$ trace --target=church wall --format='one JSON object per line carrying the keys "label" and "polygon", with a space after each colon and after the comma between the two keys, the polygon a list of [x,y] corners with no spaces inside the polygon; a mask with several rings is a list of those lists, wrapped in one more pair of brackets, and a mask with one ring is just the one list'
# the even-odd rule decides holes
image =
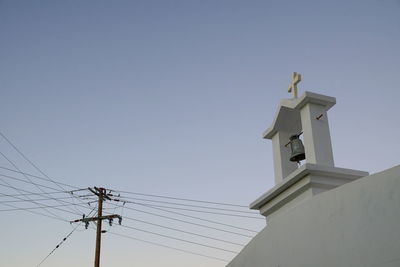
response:
{"label": "church wall", "polygon": [[383,172],[368,176],[315,196],[291,209],[272,217],[267,226],[226,266],[231,267],[376,267],[400,267],[400,165]]}

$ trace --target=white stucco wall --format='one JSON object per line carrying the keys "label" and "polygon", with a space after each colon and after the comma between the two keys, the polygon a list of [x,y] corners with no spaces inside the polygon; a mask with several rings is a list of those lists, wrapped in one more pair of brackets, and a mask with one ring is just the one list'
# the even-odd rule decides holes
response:
{"label": "white stucco wall", "polygon": [[260,232],[227,266],[232,267],[386,267],[400,267],[400,165],[383,172],[368,176],[316,196],[295,207],[272,218],[267,227]]}

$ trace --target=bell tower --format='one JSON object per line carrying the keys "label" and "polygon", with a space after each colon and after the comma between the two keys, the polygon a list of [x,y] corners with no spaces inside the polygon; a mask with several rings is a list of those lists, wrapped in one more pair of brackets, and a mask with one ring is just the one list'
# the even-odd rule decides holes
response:
{"label": "bell tower", "polygon": [[[335,167],[327,111],[336,104],[336,98],[306,91],[298,98],[297,84],[301,81],[301,75],[295,72],[289,87],[288,92],[292,94],[292,98],[281,100],[272,124],[263,134],[263,138],[272,140],[275,180],[275,186],[251,204],[249,208],[258,210],[269,219],[274,215],[287,209],[291,208],[315,195],[368,175],[366,172]],[[298,136],[302,136],[304,144],[304,152],[302,142]],[[304,164],[298,163],[304,159]]]}

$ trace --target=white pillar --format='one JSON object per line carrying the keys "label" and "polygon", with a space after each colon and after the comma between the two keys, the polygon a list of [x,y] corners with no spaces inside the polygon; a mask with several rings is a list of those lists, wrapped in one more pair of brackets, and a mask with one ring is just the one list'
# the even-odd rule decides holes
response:
{"label": "white pillar", "polygon": [[274,163],[275,180],[275,184],[277,184],[283,180],[287,176],[298,168],[297,163],[290,161],[291,151],[290,146],[286,147],[285,146],[289,141],[290,136],[294,133],[290,133],[282,131],[278,131],[272,138],[273,155]]}
{"label": "white pillar", "polygon": [[334,161],[331,140],[328,120],[327,113],[327,106],[318,104],[312,102],[308,102],[303,106],[301,107],[300,111],[303,134],[304,145],[305,149],[306,159],[307,163],[319,164],[329,166],[334,166]]}

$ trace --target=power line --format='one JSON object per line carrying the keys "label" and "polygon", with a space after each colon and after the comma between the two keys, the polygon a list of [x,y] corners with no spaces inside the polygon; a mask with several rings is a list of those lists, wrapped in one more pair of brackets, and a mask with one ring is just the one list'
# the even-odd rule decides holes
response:
{"label": "power line", "polygon": [[[19,178],[14,177],[5,175],[4,174],[0,174],[0,176],[3,177],[20,181],[26,183],[31,184],[31,183]],[[19,189],[8,184],[7,182],[8,186],[1,184],[0,185],[3,186],[12,188],[20,192],[21,191],[27,192],[31,194],[34,193],[26,190]],[[83,207],[87,208],[86,205],[73,203],[55,199],[56,198],[50,198],[60,203],[60,201],[65,203],[76,204],[76,206]],[[39,184],[33,183],[36,185],[41,187],[48,188],[54,190],[54,188],[46,186]],[[30,197],[28,201],[33,201]],[[78,210],[78,212],[82,213],[82,211]],[[1,177],[0,180],[1,179],[5,182]],[[41,195],[41,193],[37,194],[40,195]],[[85,201],[84,203],[86,204]],[[80,189],[79,191],[81,191]],[[43,194],[45,194],[44,192]],[[72,194],[71,196],[73,196]],[[75,195],[74,197],[76,197]],[[19,199],[21,199],[20,197]]]}
{"label": "power line", "polygon": [[[249,211],[243,211],[232,209],[219,208],[215,207],[198,205],[194,205],[181,203],[165,201],[155,200],[146,199],[142,198],[129,197],[121,196],[121,198],[126,199],[130,199],[142,201],[150,202],[167,204],[183,206],[190,207],[200,208],[225,211],[230,211],[234,212],[252,214],[256,214],[255,212]],[[128,204],[128,201],[120,200],[123,202],[127,202]]]}
{"label": "power line", "polygon": [[[17,166],[2,153],[0,152],[14,167],[17,171],[4,167],[0,167],[5,170],[17,172],[21,174],[29,181],[28,183],[36,186],[43,193],[33,193],[25,194],[21,193],[18,195],[27,197],[34,194],[42,196],[45,194],[50,196],[48,198],[36,199],[31,199],[31,201],[40,207],[22,208],[8,204],[6,202],[25,202],[29,200],[15,196],[13,196],[2,194],[2,195],[19,199],[19,201],[6,201],[0,202],[0,204],[14,207],[14,209],[0,210],[0,211],[23,210],[34,213],[36,213],[29,210],[41,208],[48,212],[45,208],[56,208],[64,206],[82,206],[79,204],[61,201],[68,198],[52,197],[51,193],[46,192],[41,188],[47,186],[35,183],[30,179],[26,173],[21,171]],[[57,182],[52,179],[47,175],[24,154],[0,131],[0,135],[31,165],[46,178],[38,176],[31,176],[33,177],[51,182],[55,184],[64,191],[66,190],[61,185],[77,188],[73,186]],[[224,251],[232,253],[237,253],[237,252],[222,248],[191,241],[166,235],[129,226],[123,226],[123,227],[176,240],[210,248]],[[241,207],[247,207],[241,205],[195,200],[186,199],[163,196],[159,196],[148,194],[141,194],[143,195],[187,201],[191,201],[219,205],[223,205]],[[168,247],[176,250],[206,257],[224,261],[226,260],[218,258],[171,247],[143,240],[139,240],[147,243],[160,245],[164,247]],[[38,267],[77,229],[78,225],[39,263]],[[42,201],[44,200],[53,200],[59,202],[69,203],[70,204],[54,205],[44,205],[40,206],[36,201]],[[192,234],[225,242],[230,242],[223,240],[209,237],[170,227],[163,227],[173,230]],[[248,212],[218,208],[197,206],[199,208],[205,208],[217,210],[222,210],[245,213],[251,213]],[[245,217],[251,217],[249,216],[244,216],[229,214],[224,214],[222,215]],[[206,213],[217,214],[222,214],[220,213],[202,211]],[[14,179],[25,182],[23,179],[12,177]],[[172,207],[160,206],[154,205],[155,207],[174,208]],[[49,216],[39,213],[38,214],[57,219],[56,217]],[[61,211],[73,213],[73,212],[60,209]],[[146,222],[155,226],[161,226],[159,225]],[[126,237],[138,240],[140,239],[125,236]],[[10,176],[1,175],[1,176],[11,178]],[[181,209],[182,210],[194,211],[195,210]],[[17,189],[18,190],[29,192],[25,190]],[[196,207],[195,205],[185,205],[190,206]],[[173,203],[165,203],[169,205]],[[6,182],[10,187],[15,188],[11,186]]]}
{"label": "power line", "polygon": [[110,189],[106,189],[109,190],[110,190],[114,192],[124,193],[138,195],[153,197],[169,199],[180,200],[185,201],[196,202],[212,204],[219,205],[232,206],[239,207],[248,208],[248,206],[236,204],[229,203],[215,202],[202,200],[190,199],[184,198],[180,198],[162,195],[149,194],[143,193],[133,192]]}
{"label": "power line", "polygon": [[32,166],[39,172],[43,175],[50,181],[57,185],[58,186],[63,190],[65,190],[64,188],[59,185],[60,184],[54,181],[47,175],[35,164],[19,149],[18,149],[16,145],[14,144],[0,131],[0,135],[6,140],[9,145],[13,147],[18,153],[20,155]]}
{"label": "power line", "polygon": [[[5,178],[16,180],[20,182],[26,183],[28,184],[35,185],[37,187],[41,187],[50,189],[55,190],[53,189],[55,188],[44,185],[32,182],[33,181],[27,181],[23,179],[12,176],[7,175],[3,174],[0,174],[0,176],[4,177]],[[41,194],[46,194],[46,192],[42,192]],[[62,192],[66,192],[64,191],[59,191]]]}
{"label": "power line", "polygon": [[[212,223],[230,227],[233,228],[241,230],[249,231],[252,232],[257,233],[259,232],[250,229],[236,226],[211,220],[198,217],[177,212],[163,209],[161,208],[156,207],[147,205],[148,204],[137,203],[135,204],[139,205],[153,209],[158,210],[169,213],[179,215],[181,216],[195,219]],[[126,207],[127,209],[131,209],[130,207]]]}
{"label": "power line", "polygon": [[[260,217],[241,215],[216,212],[198,210],[182,208],[174,207],[159,205],[147,204],[129,201],[119,200],[121,202],[136,204],[154,207],[163,208],[173,209],[180,210],[196,212],[202,213],[206,213],[220,215],[227,216],[240,217],[245,218],[258,219],[262,220],[264,219]],[[2,176],[10,179],[14,179],[22,182],[29,183],[27,182],[22,179],[6,175],[0,174],[0,176]],[[221,210],[231,211],[243,213],[247,213],[254,214],[253,212],[240,211],[236,211],[228,209],[212,208],[211,206],[210,209]],[[48,188],[54,190],[54,188],[31,182],[33,184],[37,186]]]}
{"label": "power line", "polygon": [[[168,196],[159,195],[142,193],[135,192],[123,191],[111,189],[106,189],[115,192],[130,194],[146,196],[153,197],[161,198],[178,200],[194,202],[206,203],[210,204],[219,205],[231,206],[244,208],[248,208],[248,206],[228,203],[216,202],[200,200],[190,199],[184,198],[180,198]],[[3,169],[9,171],[18,173],[42,180],[46,180],[45,178],[25,172],[14,170],[0,165],[0,169]],[[79,189],[78,187],[68,184],[60,182],[52,181],[55,183],[61,185],[68,186],[72,188]],[[130,199],[134,199],[136,198],[128,197],[123,197],[126,198]],[[150,201],[157,202],[159,201],[153,200],[147,200]],[[145,199],[141,199],[139,200],[143,200]],[[185,204],[181,204],[179,205],[183,205]],[[173,203],[168,203],[171,204]],[[177,204],[179,203],[174,203]]]}
{"label": "power line", "polygon": [[[151,207],[154,208],[166,208],[183,210],[199,212],[204,213],[216,214],[221,215],[231,216],[240,217],[244,217],[256,219],[263,219],[263,218],[251,216],[245,216],[230,214],[223,213],[219,213],[207,211],[202,211],[187,209],[172,207],[156,205],[140,203],[136,202],[131,202],[135,204]],[[15,179],[23,182],[27,182],[23,180],[18,178],[0,174],[0,176],[4,176],[5,177]],[[35,185],[40,186],[54,190],[54,188],[46,186],[39,184],[34,183]],[[184,216],[189,216],[187,215],[183,215],[179,213],[174,213]],[[129,202],[127,201],[119,201],[122,202]],[[171,212],[173,211],[169,211],[167,212]],[[127,191],[122,191],[125,192]]]}
{"label": "power line", "polygon": [[[206,203],[216,205],[234,206],[235,207],[248,208],[248,206],[228,203],[216,202],[215,202],[200,200],[181,198],[166,196],[161,195],[149,194],[135,192],[123,191],[111,189],[106,189],[115,192],[131,194],[146,196],[153,197],[170,199],[186,201],[195,202]],[[3,169],[9,171],[15,172],[35,178],[43,180],[47,180],[45,178],[28,173],[7,168],[7,167],[0,166],[0,169]],[[164,203],[169,204],[173,204],[185,206],[200,207],[208,208],[213,209],[218,209],[220,208],[215,208],[200,206],[191,205],[179,203],[151,200],[139,199],[140,200],[147,201]],[[77,189],[78,187],[68,184],[52,181],[55,183],[62,185],[68,186]],[[230,211],[238,212],[247,213],[253,214],[253,212],[248,211],[248,212],[232,210],[229,210]],[[137,198],[128,197],[124,197],[124,198],[133,199],[137,199]],[[228,209],[220,209],[222,210],[226,210],[228,211]]]}
{"label": "power line", "polygon": [[[111,190],[117,192],[133,194],[155,197],[173,199],[180,200],[197,202],[213,204],[234,206],[245,207],[247,208],[247,206],[238,205],[234,204],[230,204],[217,202],[203,201],[200,200],[186,199],[171,197],[157,195],[149,194],[145,194],[125,191],[121,191]],[[152,200],[141,199],[139,200],[154,202],[164,203],[169,204],[186,206],[193,207],[197,207],[218,210],[222,210],[236,212],[241,213],[256,214],[249,211],[242,211],[212,207],[208,207],[195,205],[191,205],[187,204],[171,202]],[[202,211],[172,207],[156,205],[148,204],[150,206],[182,210],[200,212],[214,214],[229,216],[234,216],[251,218],[258,219],[263,219],[263,218],[251,216],[242,216],[223,213],[219,213],[207,211]],[[19,171],[15,171],[22,174],[27,175],[40,179],[45,180],[43,177],[36,176],[26,173]],[[10,171],[14,171],[14,170],[0,166],[0,168],[5,169]],[[38,184],[32,182],[32,184],[45,187],[45,186]],[[132,199],[136,199],[138,198],[126,197]],[[64,185],[71,186],[71,185],[64,184]],[[13,177],[17,180],[18,178]],[[123,202],[128,202],[127,200]],[[20,181],[23,179],[19,179]],[[62,184],[64,183],[59,183]]]}
{"label": "power line", "polygon": [[[217,205],[235,206],[237,207],[248,208],[248,206],[227,203],[198,200],[182,198],[178,198],[174,197],[158,195],[141,193],[125,191],[121,191],[112,189],[106,189],[115,192],[125,193],[130,194],[141,195],[145,196],[162,198],[179,200],[186,201],[205,203]],[[129,197],[124,197],[124,198],[141,200],[146,201],[163,203],[170,204],[186,206],[206,208],[220,210],[232,211],[236,212],[254,214],[253,212],[247,211],[239,211],[226,209],[222,209],[213,207],[208,207],[192,205],[179,203],[162,201],[152,200],[140,199]],[[13,170],[6,167],[0,166],[0,169],[3,169],[9,171],[15,172],[35,178],[41,179],[42,180],[46,180],[45,178],[27,173],[25,172]],[[74,188],[78,188],[78,187],[63,183],[53,181],[54,183],[67,186]],[[42,186],[44,185],[40,185],[38,186]]]}
{"label": "power line", "polygon": [[[47,181],[49,181],[53,183],[60,188],[65,191],[65,188],[60,185],[60,183],[56,182],[52,179],[26,156],[6,135],[0,131],[0,134],[7,143],[24,159],[32,166],[42,175],[46,177]],[[6,158],[15,168],[17,170],[21,172],[21,170],[11,161],[6,157]],[[24,174],[25,178],[26,178],[29,180],[30,180],[27,175]],[[76,210],[80,212],[80,210],[75,207]],[[38,189],[43,192],[44,191],[39,188]]]}
{"label": "power line", "polygon": [[[72,206],[67,204],[65,205],[57,205],[53,206],[45,205],[37,207],[16,207],[12,209],[6,209],[0,210],[0,212],[15,211],[25,211],[39,209],[47,208],[49,209],[53,209],[69,213],[76,215],[80,215],[76,213],[68,210],[62,209],[60,207],[68,206]],[[0,203],[0,204],[5,205],[9,205],[11,204],[5,203]],[[58,216],[60,219],[62,218]]]}
{"label": "power line", "polygon": [[139,222],[146,224],[155,226],[171,230],[184,233],[201,237],[218,241],[231,244],[240,246],[244,246],[246,244],[242,244],[225,240],[208,236],[195,233],[179,229],[162,225],[157,224],[141,220],[128,217],[125,216],[124,219],[126,219]]}
{"label": "power line", "polygon": [[[215,230],[228,233],[242,236],[250,238],[254,237],[249,235],[248,235],[231,231],[218,228],[202,224],[192,222],[163,215],[150,212],[141,210],[134,208],[128,207],[124,207],[124,208],[135,211],[151,215],[168,219],[185,223],[201,227]],[[227,224],[222,223],[214,222],[215,223],[231,227],[245,230],[255,232],[256,234],[256,231],[249,230],[244,228],[232,226]],[[119,207],[121,207],[115,204],[113,204]]]}
{"label": "power line", "polygon": [[[35,175],[25,172],[24,172],[20,170],[15,170],[2,166],[0,166],[0,169],[6,170],[12,172],[18,173],[24,175],[34,178],[40,179],[42,180],[46,180],[46,179],[40,176]],[[67,186],[73,188],[78,189],[80,188],[69,184],[68,184],[60,182],[55,182],[54,180],[54,183],[61,185]],[[63,189],[62,191],[68,191],[64,189]]]}
{"label": "power line", "polygon": [[[55,200],[52,198],[34,198],[36,199],[28,200],[10,200],[0,201],[0,203],[12,203],[25,202],[29,202],[33,200],[34,201],[44,201]],[[67,197],[60,197],[56,199],[58,200],[69,199],[73,198],[73,196],[69,196]],[[79,205],[80,204],[72,203],[75,205]],[[13,195],[11,195],[8,197],[13,197]]]}
{"label": "power line", "polygon": [[174,207],[159,205],[147,204],[136,202],[127,201],[122,201],[126,203],[127,203],[143,205],[151,207],[157,207],[171,209],[188,211],[195,212],[212,214],[219,215],[228,216],[245,218],[258,219],[264,220],[264,218],[252,216],[242,215],[232,214],[216,212],[199,210],[190,209]]}
{"label": "power line", "polygon": [[[44,192],[41,194],[46,194],[61,193],[65,192],[69,193],[73,195],[73,192],[79,192],[77,191],[87,190],[86,188],[84,189],[79,189],[78,187],[71,185],[63,183],[53,181],[53,183],[57,183],[61,185],[63,185],[68,186],[76,189],[68,191],[62,190],[64,191],[49,192],[45,192],[42,190],[40,191]],[[47,180],[45,178],[17,170],[14,170],[6,167],[0,166],[0,169],[3,169],[12,172],[22,174],[22,175],[31,177],[43,180]],[[0,176],[2,176],[8,178],[17,180],[23,182],[28,183],[28,182],[18,178],[6,175],[4,175],[0,174]],[[31,182],[30,184],[31,184],[53,190],[57,190],[55,188]],[[30,195],[35,194],[42,195],[39,193],[31,193],[29,194],[19,194],[22,195]],[[83,212],[79,210],[78,210],[77,211],[81,213]],[[75,195],[73,197],[77,198]],[[80,198],[79,200],[82,202]]]}
{"label": "power line", "polygon": [[0,196],[1,197],[15,196],[19,196],[36,195],[40,195],[57,194],[62,194],[69,193],[72,191],[54,191],[54,192],[38,193],[24,193],[9,195],[5,194],[4,196]]}
{"label": "power line", "polygon": [[[76,213],[61,209],[57,209],[60,207],[64,207],[69,206],[78,205],[80,204],[68,204],[52,205],[43,205],[42,203],[43,207],[29,207],[22,208],[6,209],[0,209],[0,212],[12,211],[25,210],[29,210],[42,209],[44,206],[45,208],[61,210],[67,212],[71,213],[76,215]],[[1,203],[0,201],[0,204],[7,204],[5,203]]]}
{"label": "power line", "polygon": [[216,260],[225,262],[229,262],[228,260],[212,256],[207,255],[178,248],[154,242],[141,239],[125,235],[117,233],[111,232],[107,232],[109,233],[118,236],[134,240],[150,244],[174,250],[186,253],[203,257]]}
{"label": "power line", "polygon": [[[61,242],[59,242],[55,248],[36,266],[39,267],[55,250],[57,249],[71,236],[73,232],[75,232],[80,225],[81,224],[77,224],[75,228],[65,237],[63,238]],[[89,215],[93,212],[95,208],[88,214]]]}
{"label": "power line", "polygon": [[[54,194],[54,192],[50,193],[46,192],[45,193],[33,192],[22,189],[12,186],[8,183],[7,184],[7,186],[0,184],[6,187],[12,188],[16,190],[20,190],[19,193],[20,194],[4,194],[4,196],[2,197],[11,196],[9,197],[16,196],[26,196],[35,195],[44,196],[48,194]],[[2,181],[6,183],[6,181],[3,179],[6,178],[16,180],[24,183],[31,184],[31,183],[19,178],[14,177],[5,175],[4,174],[0,174],[1,177],[0,178]],[[50,187],[48,187],[44,185],[39,184],[35,184],[37,185],[46,188],[48,188],[53,189]],[[57,193],[70,193],[68,192],[60,191]],[[21,191],[28,192],[30,193],[21,193]],[[27,199],[30,200],[32,199]]]}
{"label": "power line", "polygon": [[[150,213],[150,214],[162,217],[164,217],[178,221],[179,221],[196,225],[198,226],[210,228],[215,230],[227,232],[240,235],[251,238],[252,236],[241,234],[234,232],[217,228],[203,225],[204,224],[199,224],[178,219],[165,216],[158,214]],[[257,232],[252,230],[240,227],[238,227],[221,223],[196,217],[192,216],[188,216],[192,218],[202,219],[200,220],[210,221],[214,223],[223,224],[221,225],[233,227],[238,229],[250,231],[255,232]],[[69,202],[63,202],[73,205],[77,205],[77,204]],[[143,212],[145,211],[136,209],[132,209],[136,211]],[[86,206],[85,206],[84,207],[88,209],[90,208]],[[81,191],[81,189],[77,190],[74,191]],[[164,211],[166,210],[161,209],[160,210]],[[132,208],[126,207],[129,209],[131,209]],[[26,182],[27,181],[22,180],[22,181]],[[121,207],[117,205],[115,205],[118,207]],[[156,209],[158,208],[150,207]],[[176,214],[177,213],[172,212],[172,213]],[[178,214],[182,215],[183,214],[178,213]],[[142,203],[138,203],[136,204],[140,204]],[[142,205],[146,206],[145,204]],[[148,213],[150,212],[145,212],[146,213]],[[184,215],[187,216],[189,215]]]}
{"label": "power line", "polygon": [[[21,172],[21,171],[16,164],[12,161],[4,154],[0,151],[0,153],[13,167],[17,170]],[[34,184],[31,180],[27,175],[24,175],[24,176],[27,180],[33,184]],[[52,212],[48,210],[44,209],[46,211],[54,216],[58,217],[57,216],[57,215]],[[44,192],[40,187],[35,184],[35,185],[40,191]],[[36,204],[36,202],[32,201],[32,202]],[[18,189],[15,190],[19,191]],[[30,199],[29,197],[26,198]],[[4,181],[3,178],[2,180]],[[6,183],[8,184],[7,181]]]}
{"label": "power line", "polygon": [[[27,210],[23,208],[21,208],[19,209],[24,210],[30,213],[43,216],[54,219],[65,222],[70,222],[67,220],[62,218],[49,215],[38,212],[37,211]],[[20,208],[16,206],[11,204],[5,203],[1,205],[4,205],[15,208]]]}
{"label": "power line", "polygon": [[43,259],[37,266],[38,267],[55,251],[57,249],[67,240],[68,237],[72,235],[72,234],[80,225],[78,224],[67,236],[63,238],[61,242],[59,242],[55,248],[44,258]]}
{"label": "power line", "polygon": [[[19,192],[23,191],[26,192],[30,192],[26,194],[23,193],[11,195],[12,194],[4,194],[3,198],[4,197],[24,196],[29,195],[36,195],[43,196],[47,194],[45,193],[36,193],[26,190],[22,189],[12,186],[8,183],[6,183],[7,185],[2,184],[0,183],[1,186],[12,188],[16,190],[19,190]],[[2,177],[7,178],[14,179],[21,182],[30,184],[30,183],[21,179],[15,177],[9,176],[2,174],[0,174],[2,181],[5,182]],[[51,190],[51,187],[39,184],[35,184],[42,187],[50,188]],[[70,198],[74,198],[78,197],[72,194],[68,197]],[[30,198],[27,200],[28,199],[23,199],[29,201],[35,200]],[[57,200],[56,198],[52,198],[52,197],[48,199]],[[65,192],[61,191],[60,193],[71,193],[69,192]],[[63,201],[61,202],[68,203],[72,203]]]}
{"label": "power line", "polygon": [[[123,237],[132,239],[154,245],[179,251],[183,252],[212,259],[228,262],[228,260],[223,259],[216,257],[211,256],[182,249],[177,248],[170,246],[165,245],[150,241],[140,239],[116,233],[110,232],[108,232],[108,233]],[[66,220],[51,216],[41,213],[34,211],[28,209],[30,208],[20,208],[16,206],[9,204],[5,203],[2,205],[6,205],[11,207],[29,212],[35,214],[59,220],[66,222],[69,222]],[[38,266],[53,253],[55,249],[38,265]],[[234,253],[238,253],[237,252],[221,249],[222,250]],[[58,248],[65,240],[64,238],[63,241],[55,248]],[[161,234],[153,233],[154,234],[160,235],[166,237],[168,236],[166,236]],[[209,247],[217,249],[220,249],[215,247],[209,246]],[[142,229],[133,228],[135,230],[142,230]],[[126,228],[132,228],[132,227],[127,226]],[[70,235],[70,234],[66,237],[67,239]],[[199,243],[199,245],[205,245],[200,243]],[[145,231],[150,233],[150,231],[148,231],[144,230]],[[186,241],[180,240],[181,241],[185,242]],[[75,228],[73,231],[76,230]]]}
{"label": "power line", "polygon": [[[0,180],[7,184],[7,185],[7,187],[12,188],[20,193],[22,193],[20,192],[25,190],[19,189],[10,185],[10,183],[9,183],[2,178],[0,178]],[[52,212],[46,209],[47,208],[41,208],[45,211],[55,217],[57,217],[60,219],[62,218]],[[37,202],[33,201],[30,199],[32,203],[36,204],[36,205],[40,206]],[[15,198],[19,199],[23,200],[22,199],[26,200],[23,198],[15,197]],[[1,184],[2,186],[6,186],[6,185]]]}
{"label": "power line", "polygon": [[[78,214],[80,215],[82,212],[81,213],[77,213],[62,209],[58,208],[52,208],[58,210],[70,213],[77,215]],[[42,206],[44,205],[41,203],[36,203],[35,201],[31,201],[40,207],[44,209],[46,209],[47,208]],[[60,201],[67,203],[71,205],[78,205],[82,207],[82,204],[78,204],[65,201]],[[18,189],[14,187],[9,185],[5,185],[0,183],[0,186],[3,186],[12,188],[16,189]],[[15,196],[11,196],[14,198],[22,200],[26,200],[25,199]],[[26,190],[20,189],[19,189],[20,191],[29,192],[29,193],[31,192]],[[0,193],[0,195],[4,195],[6,194]],[[83,207],[91,209],[88,207],[84,206]]]}
{"label": "power line", "polygon": [[141,229],[129,226],[123,225],[120,226],[122,227],[139,231],[163,237],[183,242],[205,247],[223,251],[232,253],[236,254],[239,252],[217,247],[208,245],[196,242],[183,239],[162,234],[154,232]]}

